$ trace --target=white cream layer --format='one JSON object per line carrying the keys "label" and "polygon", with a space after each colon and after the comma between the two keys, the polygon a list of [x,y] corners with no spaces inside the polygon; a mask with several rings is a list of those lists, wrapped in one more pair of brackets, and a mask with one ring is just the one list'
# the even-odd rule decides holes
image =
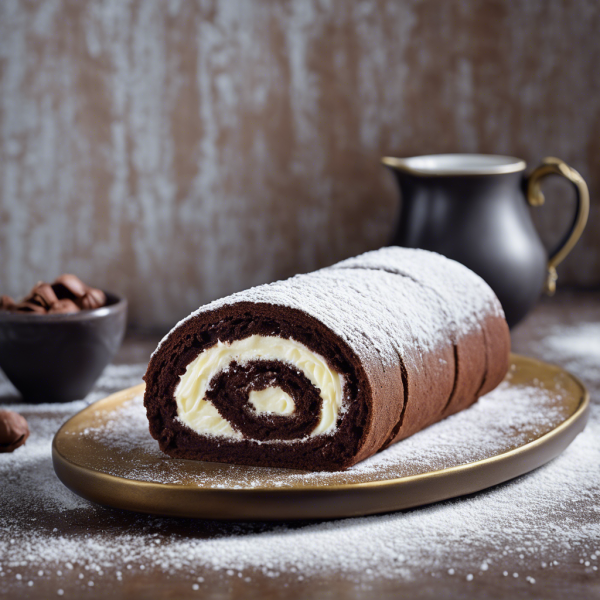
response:
{"label": "white cream layer", "polygon": [[[328,367],[325,359],[297,341],[278,337],[254,335],[242,340],[224,343],[220,342],[199,354],[187,367],[175,391],[175,396],[179,420],[196,432],[201,434],[241,439],[242,435],[231,427],[228,421],[223,419],[211,402],[205,399],[206,390],[213,377],[222,371],[226,371],[231,362],[242,364],[257,360],[273,360],[286,363],[302,372],[320,392],[322,403],[320,419],[311,436],[334,431],[342,405],[343,377]],[[295,409],[293,399],[275,384],[259,392],[251,392],[249,399],[257,412],[284,415],[292,415]]]}
{"label": "white cream layer", "polygon": [[279,387],[269,387],[259,391],[252,390],[249,395],[249,401],[257,414],[262,414],[289,415],[294,413],[295,409],[295,404],[291,396]]}

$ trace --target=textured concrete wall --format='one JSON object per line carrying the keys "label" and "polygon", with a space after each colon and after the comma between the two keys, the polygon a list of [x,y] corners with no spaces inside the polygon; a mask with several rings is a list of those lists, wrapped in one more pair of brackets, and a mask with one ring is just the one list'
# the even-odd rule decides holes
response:
{"label": "textured concrete wall", "polygon": [[[581,171],[591,185],[593,226],[560,272],[560,283],[600,284],[598,191],[600,187],[600,4],[596,0],[398,1],[303,0],[284,2],[225,0],[221,2],[94,0],[1,1],[0,6],[0,292],[22,295],[37,279],[49,279],[64,271],[75,272],[93,284],[124,292],[131,299],[133,323],[145,326],[166,326],[203,302],[241,288],[315,268],[386,243],[399,205],[390,175],[378,165],[379,156],[454,151],[492,152],[519,155],[533,165],[546,154],[559,156]],[[569,220],[569,188],[558,185],[536,218],[549,240],[557,238]]]}

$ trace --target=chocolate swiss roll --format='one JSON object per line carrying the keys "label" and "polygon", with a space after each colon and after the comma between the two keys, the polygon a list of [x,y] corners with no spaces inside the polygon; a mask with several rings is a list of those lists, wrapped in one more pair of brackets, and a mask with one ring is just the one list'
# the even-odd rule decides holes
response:
{"label": "chocolate swiss roll", "polygon": [[467,407],[500,383],[509,366],[510,337],[502,309],[490,287],[466,267],[429,251],[387,247],[342,262],[322,270],[240,292],[208,304],[184,319],[164,338],[151,358],[146,375],[145,402],[151,433],[166,454],[179,458],[312,470],[338,470],[346,468],[440,420]]}

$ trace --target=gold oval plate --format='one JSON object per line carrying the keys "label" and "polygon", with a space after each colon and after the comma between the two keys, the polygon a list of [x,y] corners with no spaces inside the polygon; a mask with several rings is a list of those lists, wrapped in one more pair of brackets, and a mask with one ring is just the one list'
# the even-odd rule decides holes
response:
{"label": "gold oval plate", "polygon": [[575,377],[559,367],[513,353],[509,375],[499,389],[479,400],[474,406],[435,425],[344,472],[317,473],[173,459],[163,454],[149,434],[142,402],[143,384],[114,394],[87,407],[64,424],[54,438],[52,452],[55,471],[62,482],[80,496],[105,506],[158,515],[215,519],[258,520],[321,519],[374,514],[410,508],[476,492],[519,476],[539,467],[559,455],[586,426],[590,397],[583,384]]}

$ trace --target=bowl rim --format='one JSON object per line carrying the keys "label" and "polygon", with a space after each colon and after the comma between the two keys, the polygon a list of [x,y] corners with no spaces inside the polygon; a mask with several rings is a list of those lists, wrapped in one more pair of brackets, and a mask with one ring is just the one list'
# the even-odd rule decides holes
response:
{"label": "bowl rim", "polygon": [[88,310],[84,309],[76,313],[59,314],[47,314],[25,313],[4,310],[0,310],[0,323],[37,323],[44,324],[60,322],[72,322],[92,320],[104,317],[121,312],[127,308],[128,303],[125,296],[112,292],[106,290],[102,290],[108,298],[115,299],[111,304],[95,309]]}

